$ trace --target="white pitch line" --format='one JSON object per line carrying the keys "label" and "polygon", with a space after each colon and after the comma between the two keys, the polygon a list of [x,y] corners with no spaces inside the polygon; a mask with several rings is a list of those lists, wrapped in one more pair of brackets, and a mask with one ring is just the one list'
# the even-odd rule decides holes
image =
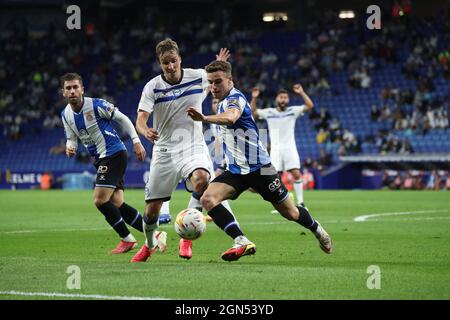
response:
{"label": "white pitch line", "polygon": [[391,212],[374,214],[364,215],[358,216],[353,219],[353,221],[358,222],[362,222],[366,221],[370,218],[377,217],[386,216],[407,215],[417,214],[424,213],[435,213],[448,212],[449,210],[444,209],[446,210],[429,210],[417,211],[397,212]]}
{"label": "white pitch line", "polygon": [[95,299],[118,300],[168,300],[170,299],[159,297],[149,297],[127,296],[113,296],[93,294],[76,294],[58,293],[36,292],[31,292],[9,291],[0,291],[0,295],[8,295],[27,296],[48,297],[71,298]]}
{"label": "white pitch line", "polygon": [[48,229],[36,230],[22,230],[12,231],[2,232],[0,233],[9,234],[18,234],[27,233],[46,232],[68,232],[87,231],[96,231],[111,230],[108,228],[82,228],[78,229],[54,229],[46,230]]}

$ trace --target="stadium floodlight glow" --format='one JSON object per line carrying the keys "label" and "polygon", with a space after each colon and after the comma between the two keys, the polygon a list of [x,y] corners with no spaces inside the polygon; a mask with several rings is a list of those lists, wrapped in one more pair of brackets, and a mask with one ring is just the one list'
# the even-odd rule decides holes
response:
{"label": "stadium floodlight glow", "polygon": [[262,19],[265,22],[284,21],[288,21],[288,16],[286,12],[267,12],[269,13],[264,13]]}
{"label": "stadium floodlight glow", "polygon": [[339,18],[342,19],[351,19],[355,18],[355,14],[353,10],[341,10],[339,13]]}

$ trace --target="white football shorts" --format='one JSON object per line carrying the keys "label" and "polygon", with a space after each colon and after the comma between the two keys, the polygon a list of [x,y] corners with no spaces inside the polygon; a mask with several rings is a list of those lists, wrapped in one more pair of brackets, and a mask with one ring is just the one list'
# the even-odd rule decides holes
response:
{"label": "white football shorts", "polygon": [[150,166],[150,173],[145,188],[145,200],[165,199],[170,198],[173,192],[181,179],[185,180],[187,190],[192,192],[192,186],[188,178],[193,171],[197,169],[204,169],[210,174],[210,180],[214,178],[214,172],[209,152],[206,146],[202,149],[198,149],[194,152],[193,150],[177,153],[173,153],[155,150],[153,151],[153,155]]}
{"label": "white football shorts", "polygon": [[287,171],[293,169],[300,169],[301,164],[299,155],[296,148],[294,149],[285,149],[271,150],[270,156],[271,162],[278,172]]}

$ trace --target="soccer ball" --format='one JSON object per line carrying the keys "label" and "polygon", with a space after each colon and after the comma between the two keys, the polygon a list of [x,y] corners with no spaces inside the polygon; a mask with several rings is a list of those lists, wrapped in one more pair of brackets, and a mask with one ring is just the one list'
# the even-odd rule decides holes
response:
{"label": "soccer ball", "polygon": [[206,228],[206,224],[204,215],[196,209],[192,208],[187,209],[183,210],[177,215],[174,225],[175,230],[178,235],[182,238],[188,240],[193,240],[197,239],[205,232]]}

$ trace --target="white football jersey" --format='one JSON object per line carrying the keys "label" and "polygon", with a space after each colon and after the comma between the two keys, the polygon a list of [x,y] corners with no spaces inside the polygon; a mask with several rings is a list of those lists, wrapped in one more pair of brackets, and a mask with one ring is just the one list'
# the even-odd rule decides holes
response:
{"label": "white football jersey", "polygon": [[257,109],[257,114],[260,119],[264,119],[268,122],[269,135],[271,143],[271,150],[296,149],[295,134],[295,127],[296,119],[304,114],[305,104],[300,106],[290,106],[284,111],[280,111],[275,108]]}
{"label": "white football jersey", "polygon": [[202,127],[202,122],[193,121],[186,113],[188,107],[194,107],[200,112],[202,112],[202,103],[208,92],[208,84],[206,71],[203,69],[193,69],[183,68],[182,73],[181,81],[175,85],[167,83],[162,75],[155,77],[146,84],[143,90],[139,104],[138,109],[149,113],[153,113],[153,128],[159,133],[159,138],[155,143],[156,151],[178,152],[182,150],[191,149],[198,147],[203,148],[205,144]]}

